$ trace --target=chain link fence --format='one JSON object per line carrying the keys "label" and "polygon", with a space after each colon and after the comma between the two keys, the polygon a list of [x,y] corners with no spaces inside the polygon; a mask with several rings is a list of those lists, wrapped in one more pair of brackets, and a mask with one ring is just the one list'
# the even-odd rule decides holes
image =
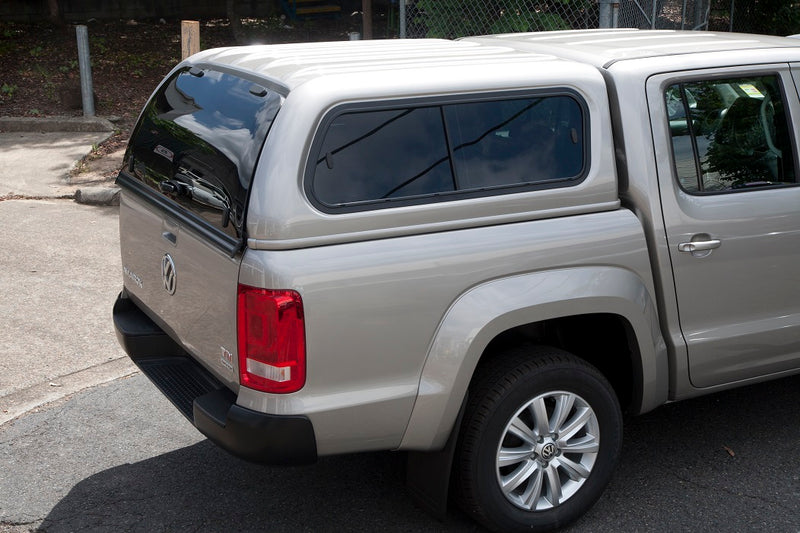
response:
{"label": "chain link fence", "polygon": [[754,31],[753,19],[745,9],[755,2],[740,1],[741,13],[737,11],[736,0],[624,0],[619,3],[618,26],[639,28],[726,31],[739,31],[743,32]]}
{"label": "chain link fence", "polygon": [[619,3],[619,10],[617,19],[618,27],[660,29],[682,29],[695,30],[706,29],[708,21],[707,1],[701,0],[673,0],[669,1],[657,0],[627,0]]}
{"label": "chain link fence", "polygon": [[598,27],[598,8],[596,0],[415,0],[408,2],[406,10],[407,37],[429,37],[452,38],[473,35],[518,32],[560,30]]}
{"label": "chain link fence", "polygon": [[[800,2],[796,0],[598,0],[507,0],[408,0],[406,4],[406,37],[431,37],[454,38],[472,35],[518,32],[597,28],[604,26],[649,29],[678,29],[767,33],[781,35],[800,31]],[[613,16],[601,21],[600,3],[613,5]]]}

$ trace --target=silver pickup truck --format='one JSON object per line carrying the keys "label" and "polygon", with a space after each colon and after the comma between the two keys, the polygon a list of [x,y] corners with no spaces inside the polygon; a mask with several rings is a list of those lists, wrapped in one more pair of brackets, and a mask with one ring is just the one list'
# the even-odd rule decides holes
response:
{"label": "silver pickup truck", "polygon": [[118,181],[122,189],[120,224],[124,288],[113,309],[118,338],[132,359],[204,435],[239,457],[270,464],[305,464],[325,455],[380,450],[408,451],[409,487],[420,503],[444,513],[450,489],[469,514],[496,531],[545,531],[574,521],[599,498],[617,463],[622,437],[622,413],[640,414],[667,402],[800,372],[800,188],[798,184],[800,41],[788,38],[695,32],[615,30],[485,36],[458,40],[405,40],[236,47],[203,51],[178,65],[156,90],[137,122]]}

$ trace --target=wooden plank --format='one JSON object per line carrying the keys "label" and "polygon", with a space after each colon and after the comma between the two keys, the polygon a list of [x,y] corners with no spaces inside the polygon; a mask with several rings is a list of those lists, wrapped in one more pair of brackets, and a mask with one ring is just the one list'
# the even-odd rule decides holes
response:
{"label": "wooden plank", "polygon": [[319,5],[321,6],[303,7],[296,7],[296,15],[306,15],[315,14],[332,13],[341,12],[341,6],[331,5]]}
{"label": "wooden plank", "polygon": [[199,21],[181,21],[181,52],[182,60],[200,51],[200,36]]}

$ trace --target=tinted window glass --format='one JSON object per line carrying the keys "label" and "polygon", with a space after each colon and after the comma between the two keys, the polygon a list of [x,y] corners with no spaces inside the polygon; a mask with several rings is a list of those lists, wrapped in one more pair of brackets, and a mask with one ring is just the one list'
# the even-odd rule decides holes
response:
{"label": "tinted window glass", "polygon": [[318,199],[327,205],[333,205],[437,193],[454,189],[444,132],[439,108],[428,107],[413,109],[379,110],[367,112],[346,113],[335,118],[328,126],[316,164],[314,191]]}
{"label": "tinted window glass", "polygon": [[676,174],[682,188],[689,192],[719,192],[795,183],[796,181],[788,119],[777,76],[752,77],[689,82],[673,85],[666,90],[665,97],[671,133]]}
{"label": "tinted window glass", "polygon": [[336,116],[328,123],[313,165],[312,197],[327,207],[340,207],[393,200],[420,201],[425,197],[445,195],[461,191],[476,194],[480,191],[523,185],[536,185],[581,177],[585,168],[584,121],[581,105],[574,97],[557,95],[449,104],[445,105],[346,112]]}
{"label": "tinted window glass", "polygon": [[239,238],[243,227],[245,203],[255,164],[268,130],[280,106],[280,96],[239,77],[211,70],[182,70],[167,81],[146,106],[141,121],[133,135],[131,155],[135,176],[233,238]]}
{"label": "tinted window glass", "polygon": [[583,132],[581,111],[577,102],[569,97],[561,96],[471,103],[445,106],[445,113],[459,189],[471,189],[537,182],[574,177],[581,173],[583,165]]}

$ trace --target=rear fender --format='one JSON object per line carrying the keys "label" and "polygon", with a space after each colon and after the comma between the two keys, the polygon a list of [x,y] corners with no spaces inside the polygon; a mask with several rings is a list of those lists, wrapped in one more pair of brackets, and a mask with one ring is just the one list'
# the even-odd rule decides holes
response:
{"label": "rear fender", "polygon": [[632,366],[635,377],[633,407],[634,412],[644,412],[666,402],[668,390],[668,368],[665,344],[660,332],[654,302],[645,282],[633,272],[620,267],[590,266],[538,272],[495,280],[472,288],[456,300],[445,315],[433,339],[421,375],[418,396],[400,448],[408,450],[437,450],[444,446],[452,429],[476,366],[489,343],[500,334],[516,327],[556,318],[595,313],[614,314],[623,317],[631,326],[639,349]]}

